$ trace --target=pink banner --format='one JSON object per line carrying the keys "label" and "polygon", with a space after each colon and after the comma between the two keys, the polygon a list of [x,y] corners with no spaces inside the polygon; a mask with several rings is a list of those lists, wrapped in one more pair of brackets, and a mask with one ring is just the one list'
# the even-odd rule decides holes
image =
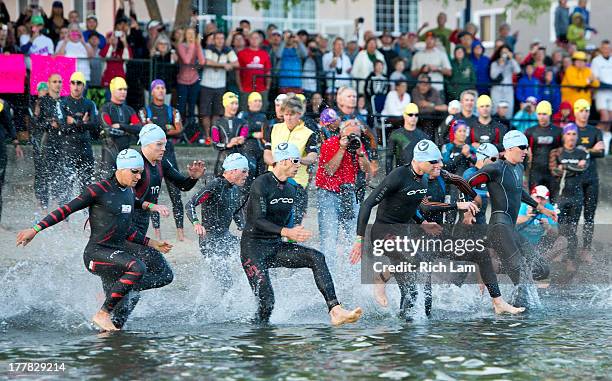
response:
{"label": "pink banner", "polygon": [[70,91],[70,86],[69,81],[70,77],[76,70],[76,58],[69,58],[61,56],[56,57],[39,55],[30,55],[31,61],[30,86],[31,94],[36,94],[36,88],[38,83],[42,82],[46,82],[51,74],[60,74],[63,80],[61,94],[62,96],[69,95]]}
{"label": "pink banner", "polygon": [[24,93],[26,70],[24,56],[20,54],[13,54],[9,55],[0,55],[0,93]]}

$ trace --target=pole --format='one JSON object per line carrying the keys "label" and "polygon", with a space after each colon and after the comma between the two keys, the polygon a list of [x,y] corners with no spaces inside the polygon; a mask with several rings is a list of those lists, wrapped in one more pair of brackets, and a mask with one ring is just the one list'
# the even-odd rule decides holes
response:
{"label": "pole", "polygon": [[464,25],[471,21],[471,0],[466,0],[466,5],[464,13]]}

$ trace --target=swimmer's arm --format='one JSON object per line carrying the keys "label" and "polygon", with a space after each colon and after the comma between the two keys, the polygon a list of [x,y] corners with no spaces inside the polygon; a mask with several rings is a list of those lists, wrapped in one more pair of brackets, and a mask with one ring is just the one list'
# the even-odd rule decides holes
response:
{"label": "swimmer's arm", "polygon": [[496,164],[488,164],[483,167],[471,176],[467,181],[470,187],[475,188],[473,187],[478,187],[483,184],[486,184],[495,180],[499,171],[498,170]]}
{"label": "swimmer's arm", "polygon": [[185,210],[187,217],[192,224],[199,224],[200,222],[197,214],[196,207],[201,204],[212,198],[214,185],[218,182],[214,181],[210,182],[203,187],[195,194],[192,197],[189,201],[185,206]]}
{"label": "swimmer's arm", "polygon": [[523,189],[522,192],[521,197],[521,201],[534,208],[534,210],[537,210],[539,205],[538,202],[533,199],[525,189]]}
{"label": "swimmer's arm", "polygon": [[164,177],[168,179],[170,183],[174,185],[182,191],[188,191],[192,189],[197,183],[199,179],[194,179],[188,176],[183,175],[178,169],[171,164],[168,159],[162,159],[162,165]]}
{"label": "swimmer's arm", "polygon": [[71,214],[75,212],[86,208],[94,204],[98,195],[106,192],[110,186],[110,184],[107,180],[89,185],[79,196],[62,206],[51,212],[36,224],[32,227],[37,233],[56,224],[66,219]]}
{"label": "swimmer's arm", "polygon": [[419,208],[422,212],[427,214],[439,212],[444,212],[458,209],[456,203],[447,203],[430,201],[428,197],[424,198],[419,206]]}
{"label": "swimmer's arm", "polygon": [[119,124],[121,129],[129,133],[134,135],[138,135],[142,127],[142,124],[137,114],[133,113],[134,114],[130,115],[130,119],[129,123],[121,123]]}
{"label": "swimmer's arm", "polygon": [[[586,150],[589,152],[591,158],[600,158],[604,157],[604,149],[597,149],[591,148]],[[595,139],[595,145],[598,143],[603,141],[603,135],[601,131],[602,130],[598,130]]]}
{"label": "swimmer's arm", "polygon": [[150,239],[133,227],[130,227],[126,239],[131,242],[144,246],[149,246],[149,243]]}
{"label": "swimmer's arm", "polygon": [[255,182],[251,188],[248,204],[247,215],[250,215],[252,219],[254,227],[259,230],[270,233],[281,235],[281,231],[283,227],[275,224],[266,219],[267,206],[268,202],[265,197],[262,187],[262,183]]}
{"label": "swimmer's arm", "polygon": [[441,173],[442,178],[446,183],[454,185],[464,194],[474,200],[477,196],[477,194],[469,182],[462,178],[462,177],[444,170]]}

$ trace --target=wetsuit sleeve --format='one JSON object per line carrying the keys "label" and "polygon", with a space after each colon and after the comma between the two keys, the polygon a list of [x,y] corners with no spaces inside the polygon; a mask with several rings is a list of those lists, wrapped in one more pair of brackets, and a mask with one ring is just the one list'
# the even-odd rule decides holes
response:
{"label": "wetsuit sleeve", "polygon": [[222,128],[218,125],[214,123],[211,128],[211,136],[214,144],[214,148],[218,150],[222,151],[227,149],[227,143],[224,138],[223,140],[221,137],[221,132]]}
{"label": "wetsuit sleeve", "polygon": [[251,216],[252,221],[255,228],[261,231],[280,235],[281,231],[283,227],[275,224],[266,219],[267,205],[267,201],[265,197],[263,186],[263,182],[254,182],[252,186],[249,198],[247,214]]}
{"label": "wetsuit sleeve", "polygon": [[138,135],[142,127],[142,124],[137,114],[133,109],[129,108],[130,114],[129,123],[120,123],[120,128],[125,131],[132,134],[137,135]]}
{"label": "wetsuit sleeve", "polygon": [[395,147],[395,140],[393,134],[391,134],[388,140],[388,144],[387,153],[385,160],[385,165],[386,175],[390,174],[393,169],[393,161],[395,153],[396,148]]}
{"label": "wetsuit sleeve", "polygon": [[147,246],[149,242],[149,238],[147,237],[139,231],[134,227],[130,227],[126,238],[128,241],[145,246]]}
{"label": "wetsuit sleeve", "polygon": [[171,183],[181,190],[184,191],[189,191],[195,186],[199,179],[193,179],[190,177],[186,176],[181,173],[170,163],[168,159],[163,159],[162,161],[163,171],[164,177],[168,179]]}
{"label": "wetsuit sleeve", "polygon": [[247,202],[248,202],[248,198],[245,198],[245,199],[241,206],[234,212],[233,219],[236,225],[239,229],[239,230],[243,230],[246,224],[245,208],[244,208]]}
{"label": "wetsuit sleeve", "polygon": [[86,187],[84,191],[77,197],[66,204],[58,208],[50,213],[35,225],[42,230],[50,227],[66,219],[70,214],[86,208],[94,204],[98,195],[106,192],[110,184],[106,185],[107,181],[105,179],[104,184],[100,183],[92,184]]}
{"label": "wetsuit sleeve", "polygon": [[[590,157],[593,158],[600,158],[604,157],[604,150],[594,150],[591,148],[587,151],[590,153]],[[597,129],[596,135],[595,137],[594,144],[599,143],[597,142],[603,141],[603,135],[601,130]]]}
{"label": "wetsuit sleeve", "polygon": [[317,137],[317,133],[312,133],[309,137],[306,144],[305,149],[306,154],[313,153],[311,152],[318,153]]}
{"label": "wetsuit sleeve", "polygon": [[374,206],[378,205],[387,195],[397,192],[401,186],[402,176],[397,172],[401,169],[397,169],[385,177],[379,185],[363,202],[359,210],[357,226],[357,235],[364,237],[371,212]]}
{"label": "wetsuit sleeve", "polygon": [[454,185],[458,188],[460,192],[473,199],[477,196],[477,194],[469,183],[464,179],[462,177],[444,170],[442,170],[441,173],[442,178],[445,182],[445,183]]}
{"label": "wetsuit sleeve", "polygon": [[96,105],[92,101],[88,101],[88,106],[87,110],[88,116],[88,122],[83,122],[82,126],[83,130],[90,131],[95,137],[99,135],[98,112]]}
{"label": "wetsuit sleeve", "polygon": [[215,187],[216,181],[211,181],[203,187],[195,194],[194,194],[185,207],[186,214],[188,218],[192,224],[200,222],[197,214],[196,207],[201,204],[205,202],[213,196]]}
{"label": "wetsuit sleeve", "polygon": [[534,200],[525,189],[522,189],[521,200],[524,203],[528,205],[534,207],[532,208],[537,208],[538,204],[537,201]]}
{"label": "wetsuit sleeve", "polygon": [[493,181],[497,178],[498,170],[496,165],[490,164],[486,165],[471,176],[467,181],[470,187],[474,188],[487,183]]}
{"label": "wetsuit sleeve", "polygon": [[561,152],[562,148],[557,148],[552,150],[551,150],[549,154],[549,169],[552,175],[558,177],[562,176],[563,172],[564,171],[558,169],[558,158]]}

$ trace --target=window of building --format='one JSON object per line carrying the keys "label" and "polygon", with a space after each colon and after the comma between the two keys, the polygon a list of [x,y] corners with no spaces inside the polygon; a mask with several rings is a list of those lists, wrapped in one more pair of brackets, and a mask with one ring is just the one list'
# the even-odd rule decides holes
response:
{"label": "window of building", "polygon": [[479,37],[483,44],[487,48],[492,48],[498,33],[499,26],[510,20],[510,14],[506,12],[504,8],[498,8],[496,9],[492,9],[475,11],[473,19],[479,29]]}
{"label": "window of building", "polygon": [[376,0],[375,4],[376,24],[376,29],[378,32],[382,32],[386,30],[392,32],[397,32],[402,33],[410,31],[416,31],[418,27],[418,0]]}
{"label": "window of building", "polygon": [[310,32],[316,32],[316,4],[317,0],[301,0],[298,4],[290,6],[288,10],[284,8],[284,0],[271,0],[269,8],[264,11],[264,17],[270,19],[270,22],[275,24],[280,28],[296,31],[300,29],[304,29]]}

